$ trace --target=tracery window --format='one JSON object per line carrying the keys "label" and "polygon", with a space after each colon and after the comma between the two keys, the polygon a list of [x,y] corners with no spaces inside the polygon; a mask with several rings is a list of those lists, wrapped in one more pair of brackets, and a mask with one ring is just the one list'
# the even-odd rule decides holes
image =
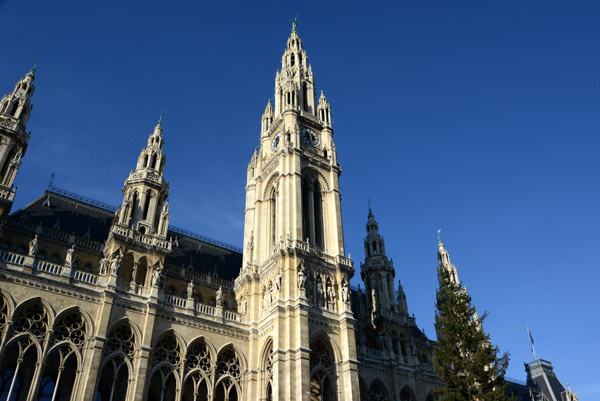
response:
{"label": "tracery window", "polygon": [[[21,393],[29,392],[29,387],[32,383],[35,373],[39,367],[39,352],[46,340],[49,329],[50,312],[39,300],[35,300],[17,309],[14,315],[7,347],[4,351],[1,359],[2,367],[0,374],[0,399],[12,401],[17,399]],[[8,306],[7,301],[2,296],[3,307],[0,307],[0,316],[4,312],[5,317],[0,319],[6,319]],[[3,323],[3,330],[7,327],[8,320]]]}
{"label": "tracery window", "polygon": [[311,344],[310,362],[311,372],[311,389],[310,397],[311,401],[335,401],[336,397],[336,376],[333,353],[329,344],[322,338],[316,338]]}
{"label": "tracery window", "polygon": [[44,341],[49,328],[49,315],[47,310],[40,301],[30,303],[23,308],[20,309],[13,318],[13,323],[12,327],[15,333],[30,333],[37,338],[40,342]]}
{"label": "tracery window", "polygon": [[187,401],[203,401],[208,399],[208,388],[213,386],[209,383],[214,369],[210,352],[207,345],[203,339],[198,339],[189,346],[185,362],[185,371],[186,375],[182,400]]}
{"label": "tracery window", "polygon": [[377,380],[375,380],[371,385],[369,391],[368,401],[384,401],[388,399],[387,393],[383,386],[384,385]]}
{"label": "tracery window", "polygon": [[233,347],[229,346],[220,353],[217,362],[217,368],[216,372],[217,378],[217,383],[215,391],[215,401],[238,401],[238,388],[241,375],[240,359],[237,353]]}
{"label": "tracery window", "polygon": [[55,400],[70,399],[72,390],[78,377],[78,354],[81,359],[81,353],[83,349],[87,338],[86,321],[78,310],[71,310],[59,316],[55,322],[52,337],[52,343],[56,345],[45,359],[44,368],[38,391],[38,400]]}
{"label": "tracery window", "polygon": [[302,182],[302,212],[303,234],[303,239],[308,238],[311,245],[315,245],[323,249],[324,247],[323,210],[321,186],[317,178],[309,174],[305,176]]}
{"label": "tracery window", "polygon": [[99,378],[95,401],[125,401],[128,391],[128,387],[130,363],[135,358],[136,344],[136,338],[130,325],[126,320],[116,325],[109,333],[104,352],[105,358]]}
{"label": "tracery window", "polygon": [[2,337],[2,335],[4,331],[8,324],[8,300],[6,300],[4,296],[0,293],[0,340]]}
{"label": "tracery window", "polygon": [[415,401],[415,399],[410,389],[406,386],[401,390],[400,395],[400,401]]}
{"label": "tracery window", "polygon": [[150,382],[150,389],[149,400],[166,401],[173,400],[176,392],[178,378],[177,373],[182,365],[182,356],[181,347],[175,335],[171,332],[164,335],[156,342],[153,353],[151,367],[155,369]]}
{"label": "tracery window", "polygon": [[272,401],[272,392],[273,370],[273,344],[270,340],[265,349],[265,351],[263,363],[263,367],[265,395],[265,401]]}

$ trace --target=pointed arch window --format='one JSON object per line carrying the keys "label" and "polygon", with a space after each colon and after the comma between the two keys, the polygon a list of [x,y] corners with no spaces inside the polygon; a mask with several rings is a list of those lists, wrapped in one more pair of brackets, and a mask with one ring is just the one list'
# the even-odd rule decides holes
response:
{"label": "pointed arch window", "polygon": [[303,239],[308,238],[310,244],[318,247],[324,249],[323,204],[321,186],[317,178],[311,175],[307,175],[303,180],[302,185],[302,209],[303,231]]}
{"label": "pointed arch window", "polygon": [[268,203],[269,213],[269,220],[270,236],[269,238],[271,247],[275,246],[277,239],[277,198],[278,192],[276,186],[274,186],[271,191]]}

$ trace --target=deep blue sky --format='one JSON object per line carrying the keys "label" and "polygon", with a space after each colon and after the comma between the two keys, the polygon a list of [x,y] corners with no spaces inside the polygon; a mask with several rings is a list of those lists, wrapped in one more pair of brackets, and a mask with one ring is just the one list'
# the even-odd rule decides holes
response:
{"label": "deep blue sky", "polygon": [[530,325],[538,354],[551,361],[564,384],[570,383],[581,399],[600,399],[597,295],[600,264],[599,228],[600,68],[600,1],[508,1],[296,2],[131,2],[41,1],[0,1],[1,40],[0,90],[8,93],[39,57],[30,144],[18,177],[17,208],[43,193],[52,172],[56,172],[55,185],[115,205],[122,201],[121,186],[163,109],[167,115],[163,121],[173,224],[237,245],[242,244],[246,166],[259,139],[260,118],[268,98],[273,97],[274,79],[295,13],[300,13],[298,25],[319,89],[324,89],[332,108],[337,150],[342,167],[341,188],[346,244],[358,270],[362,258],[368,197],[408,297],[409,309],[432,339],[436,280],[436,228],[443,228],[443,239],[478,310],[491,312],[484,326],[495,344],[512,355],[508,376],[524,379],[523,362],[532,360],[525,325]]}

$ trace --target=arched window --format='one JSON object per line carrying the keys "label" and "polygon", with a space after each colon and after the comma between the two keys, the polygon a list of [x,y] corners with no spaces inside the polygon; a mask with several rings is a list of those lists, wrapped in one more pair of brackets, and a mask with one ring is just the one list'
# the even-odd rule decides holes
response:
{"label": "arched window", "polygon": [[175,373],[179,371],[183,360],[181,347],[175,335],[171,332],[164,335],[156,342],[153,353],[151,367],[154,371],[150,383],[149,395],[148,400],[165,401],[173,400],[176,390],[179,386],[177,385],[178,377]]}
{"label": "arched window", "polygon": [[158,154],[154,153],[152,155],[151,161],[149,167],[155,169],[156,169],[157,155]]}
{"label": "arched window", "polygon": [[45,259],[46,257],[46,256],[45,252],[40,250],[40,251],[37,252],[36,257],[37,258],[41,259]]}
{"label": "arched window", "polygon": [[316,338],[310,345],[311,351],[310,356],[311,382],[310,397],[311,401],[336,401],[336,376],[333,351],[327,341],[322,338]]}
{"label": "arched window", "polygon": [[136,346],[136,338],[128,321],[122,321],[110,330],[105,346],[104,353],[104,361],[99,376],[96,395],[95,399],[101,401],[125,401],[128,389],[129,375],[129,364],[134,358]]}
{"label": "arched window", "polygon": [[322,249],[324,248],[323,212],[323,205],[321,187],[318,181],[315,177],[308,175],[303,179],[302,186],[303,239],[308,238],[311,245],[315,245]]}
{"label": "arched window", "polygon": [[400,395],[400,401],[415,401],[415,397],[414,397],[413,393],[408,386],[406,386],[401,390]]}
{"label": "arched window", "polygon": [[214,401],[238,401],[238,395],[239,381],[241,377],[241,372],[240,359],[236,351],[232,346],[228,346],[220,353],[217,360],[216,375],[217,382],[215,390]]}
{"label": "arched window", "polygon": [[212,388],[211,378],[214,368],[210,352],[207,345],[203,339],[197,339],[189,345],[186,356],[185,363],[185,382],[183,388],[182,400],[189,401],[202,401],[208,399],[208,388]]}
{"label": "arched window", "polygon": [[72,310],[62,314],[57,318],[52,335],[52,342],[57,345],[50,353],[46,359],[38,393],[38,400],[67,400],[71,398],[71,393],[79,374],[78,363],[78,355],[80,356],[87,338],[87,330],[86,321],[78,310]]}
{"label": "arched window", "polygon": [[5,176],[7,172],[8,168],[16,153],[14,149],[14,148],[10,150],[10,151],[4,162],[0,171],[0,179],[3,183],[4,182],[6,178]]}
{"label": "arched window", "polygon": [[151,190],[147,190],[146,194],[146,198],[144,204],[143,213],[143,217],[141,217],[145,220],[147,218],[149,209],[150,201],[152,197],[152,192]]}
{"label": "arched window", "polygon": [[148,154],[145,154],[143,161],[143,163],[142,167],[148,167]]}
{"label": "arched window", "polygon": [[19,246],[15,249],[15,252],[21,254],[25,254],[26,251],[24,246],[21,245]]}
{"label": "arched window", "polygon": [[264,388],[265,396],[264,396],[266,401],[272,401],[272,396],[273,366],[273,344],[270,339],[265,348],[262,366]]}
{"label": "arched window", "polygon": [[276,243],[277,241],[277,198],[278,192],[276,187],[274,186],[270,193],[270,197],[268,202],[269,212],[270,242],[271,249]]}
{"label": "arched window", "polygon": [[290,62],[291,66],[294,66],[295,64],[295,57],[294,53],[292,53],[290,58]]}
{"label": "arched window", "polygon": [[10,243],[6,241],[4,241],[1,246],[2,249],[10,249]]}
{"label": "arched window", "polygon": [[385,387],[379,380],[375,380],[371,385],[369,390],[369,394],[368,401],[384,401],[388,400],[387,390],[386,392]]}
{"label": "arched window", "polygon": [[307,85],[305,81],[302,86],[303,104],[303,108],[305,111],[309,111],[308,108],[308,96]]}

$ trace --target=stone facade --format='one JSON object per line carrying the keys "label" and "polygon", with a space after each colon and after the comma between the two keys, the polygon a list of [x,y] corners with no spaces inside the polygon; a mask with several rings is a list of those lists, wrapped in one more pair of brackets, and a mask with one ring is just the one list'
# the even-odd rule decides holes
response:
{"label": "stone facade", "polygon": [[248,164],[243,250],[169,225],[168,185],[163,176],[166,164],[161,122],[156,125],[123,187],[123,203],[117,208],[53,187],[25,207],[9,215],[14,195],[13,183],[30,136],[25,131],[35,75],[33,69],[0,104],[0,213],[1,221],[0,280],[0,400],[49,400],[129,401],[270,400],[432,400],[431,390],[439,384],[432,370],[433,344],[418,327],[409,312],[402,285],[395,289],[395,270],[371,209],[368,214],[364,264],[359,265],[364,288],[349,288],[355,265],[345,254],[339,182],[341,170],[333,138],[331,108],[322,91],[317,100],[312,69],[294,24],[275,82],[275,102],[269,102],[262,117],[260,142]]}

